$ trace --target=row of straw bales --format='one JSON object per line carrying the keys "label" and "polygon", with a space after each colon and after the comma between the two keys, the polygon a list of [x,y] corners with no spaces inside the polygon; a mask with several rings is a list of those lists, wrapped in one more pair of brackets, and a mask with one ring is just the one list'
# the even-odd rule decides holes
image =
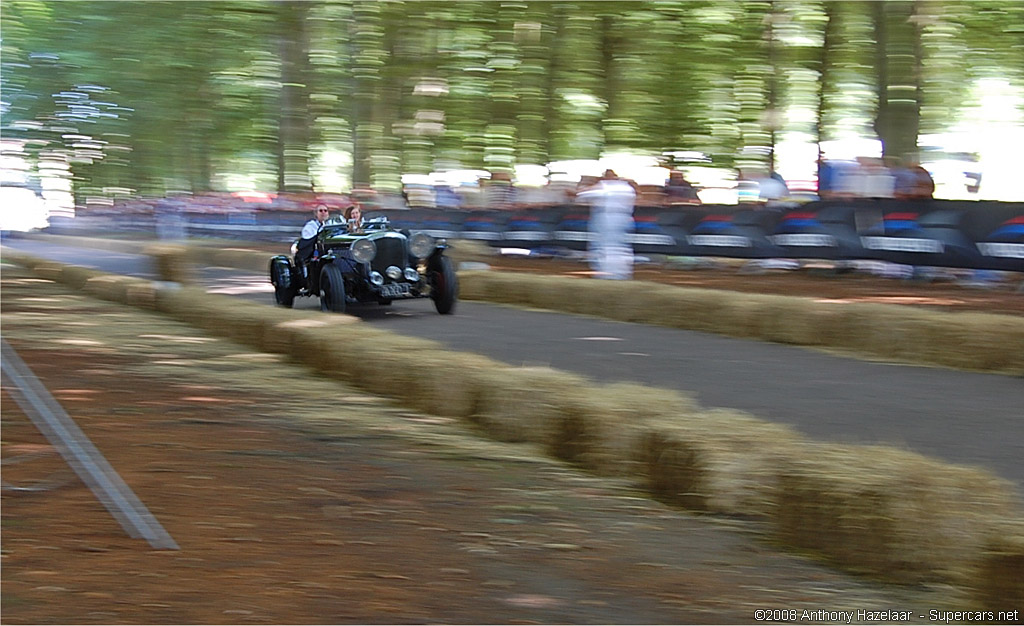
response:
{"label": "row of straw bales", "polygon": [[891,447],[828,444],[811,441],[786,426],[767,423],[737,411],[703,409],[685,394],[628,383],[600,385],[580,376],[547,368],[515,367],[478,355],[452,352],[433,341],[394,335],[344,315],[326,315],[274,307],[206,293],[197,287],[107,275],[5,251],[4,258],[33,268],[36,273],[102,298],[157,311],[265,351],[285,354],[319,372],[433,414],[458,418],[488,437],[536,446],[553,456],[600,475],[634,478],[658,499],[699,512],[743,516],[766,521],[779,542],[826,557],[844,568],[899,582],[941,581],[971,592],[976,602],[987,608],[1017,608],[1024,604],[1024,519],[1012,485],[983,470],[951,465]]}

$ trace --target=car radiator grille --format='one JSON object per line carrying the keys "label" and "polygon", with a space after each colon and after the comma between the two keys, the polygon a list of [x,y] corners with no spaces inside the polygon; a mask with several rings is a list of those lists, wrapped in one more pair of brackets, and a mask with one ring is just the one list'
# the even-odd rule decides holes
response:
{"label": "car radiator grille", "polygon": [[404,240],[396,237],[385,237],[375,241],[377,248],[377,253],[371,264],[372,269],[383,274],[388,266],[394,265],[404,269],[407,265],[407,256]]}

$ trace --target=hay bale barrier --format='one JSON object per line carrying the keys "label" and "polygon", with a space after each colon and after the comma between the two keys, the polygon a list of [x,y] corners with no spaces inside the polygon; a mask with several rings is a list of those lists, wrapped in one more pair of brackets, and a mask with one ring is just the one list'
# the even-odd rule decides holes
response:
{"label": "hay bale barrier", "polygon": [[808,443],[788,455],[778,457],[778,485],[773,518],[776,536],[784,543],[816,552],[857,571],[902,583],[947,582],[969,586],[982,563],[979,558],[991,541],[998,540],[1005,521],[1020,515],[1020,506],[1013,495],[1013,485],[982,470],[950,465],[911,452],[884,446],[848,446]]}
{"label": "hay bale barrier", "polygon": [[[634,478],[655,497],[695,511],[745,516],[765,520],[780,543],[820,555],[845,568],[886,580],[914,583],[938,581],[971,593],[980,607],[1015,605],[1023,595],[1020,572],[1024,556],[1024,518],[1012,485],[983,470],[951,465],[888,446],[844,446],[814,442],[785,426],[768,423],[738,411],[703,408],[685,394],[628,383],[601,385],[583,377],[546,368],[510,366],[478,355],[453,353],[436,342],[399,336],[367,326],[351,316],[322,314],[267,306],[207,293],[196,287],[72,271],[64,266],[5,251],[3,258],[37,270],[39,274],[104,298],[155,310],[260,349],[284,354],[324,375],[335,377],[421,410],[462,419],[493,438],[530,445],[600,475]],[[473,287],[501,292],[502,277]],[[562,284],[550,293],[570,303]],[[690,298],[693,309],[701,306],[702,298]]]}
{"label": "hay bale barrier", "polygon": [[1000,534],[986,544],[979,569],[975,600],[979,607],[1007,613],[1017,610],[1017,621],[1008,623],[1019,623],[1024,612],[1024,524],[1007,525]]}

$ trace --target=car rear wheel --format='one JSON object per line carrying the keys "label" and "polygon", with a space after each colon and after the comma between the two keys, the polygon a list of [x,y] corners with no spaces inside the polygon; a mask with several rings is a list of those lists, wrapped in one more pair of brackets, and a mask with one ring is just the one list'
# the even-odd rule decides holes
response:
{"label": "car rear wheel", "polygon": [[437,256],[432,264],[431,275],[432,288],[431,295],[438,313],[443,315],[452,313],[457,300],[458,288],[458,279],[451,261],[447,256]]}
{"label": "car rear wheel", "polygon": [[346,308],[346,300],[344,280],[341,270],[333,264],[326,264],[321,271],[319,280],[320,288],[320,294],[321,310],[327,312],[344,313]]}
{"label": "car rear wheel", "polygon": [[292,279],[292,274],[290,264],[286,261],[275,259],[271,264],[270,268],[271,276],[271,281],[275,289],[275,303],[281,306],[290,308],[294,305],[294,300],[296,296],[297,288]]}

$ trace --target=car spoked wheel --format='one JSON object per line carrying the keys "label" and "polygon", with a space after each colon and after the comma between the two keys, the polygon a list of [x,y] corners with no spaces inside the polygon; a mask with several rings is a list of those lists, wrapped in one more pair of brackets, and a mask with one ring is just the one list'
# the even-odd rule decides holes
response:
{"label": "car spoked wheel", "polygon": [[297,294],[297,287],[292,279],[291,268],[286,262],[272,262],[271,267],[271,281],[274,286],[275,301],[277,305],[290,308],[293,306],[295,298]]}
{"label": "car spoked wheel", "polygon": [[458,279],[451,261],[448,257],[440,256],[431,263],[431,297],[439,314],[450,314],[454,309],[458,292]]}
{"label": "car spoked wheel", "polygon": [[320,294],[321,310],[327,312],[344,313],[346,306],[346,300],[344,280],[341,270],[333,264],[328,264],[321,270],[319,283],[320,285]]}

